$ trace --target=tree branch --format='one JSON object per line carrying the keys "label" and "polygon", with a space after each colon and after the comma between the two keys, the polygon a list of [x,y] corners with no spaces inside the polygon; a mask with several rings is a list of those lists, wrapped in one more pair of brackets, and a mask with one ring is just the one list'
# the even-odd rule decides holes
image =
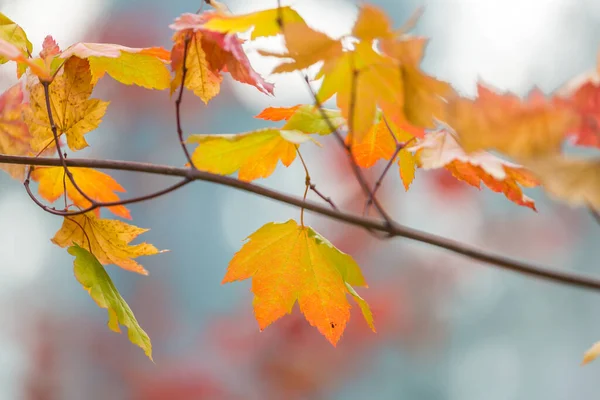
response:
{"label": "tree branch", "polygon": [[[193,169],[145,163],[114,160],[68,159],[63,161],[71,167],[119,170],[182,177],[192,181],[201,181],[210,182],[256,194],[277,201],[305,209],[341,222],[386,233],[391,236],[402,237],[439,247],[472,259],[525,275],[572,286],[600,291],[600,279],[585,276],[569,272],[558,271],[522,262],[488,252],[460,242],[424,232],[395,223],[338,211],[321,204],[285,194],[278,191],[229,177]],[[0,163],[27,165],[52,166],[62,166],[61,160],[52,158],[39,158],[33,157],[0,155]]]}

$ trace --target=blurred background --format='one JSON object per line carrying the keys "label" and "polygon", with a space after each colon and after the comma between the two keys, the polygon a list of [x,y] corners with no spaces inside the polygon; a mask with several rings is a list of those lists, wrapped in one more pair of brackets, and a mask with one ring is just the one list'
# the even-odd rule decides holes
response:
{"label": "blurred background", "polygon": [[[536,280],[474,263],[444,251],[401,239],[379,242],[361,230],[307,214],[308,224],[358,260],[371,287],[360,292],[374,310],[378,334],[372,334],[358,313],[354,313],[344,336],[335,349],[295,311],[260,333],[253,317],[250,282],[220,285],[228,263],[248,235],[267,222],[299,218],[299,210],[232,189],[199,183],[150,202],[131,206],[134,224],[151,230],[140,238],[170,252],[140,260],[151,274],[145,278],[111,266],[107,269],[153,341],[155,365],[139,349],[106,328],[106,311],[98,308],[73,277],[71,255],[49,241],[62,222],[33,205],[20,184],[1,174],[0,189],[0,399],[54,400],[103,399],[167,400],[218,399],[360,399],[485,400],[597,398],[600,390],[600,361],[580,368],[583,352],[600,337],[600,295]],[[431,37],[423,68],[467,94],[474,94],[477,79],[524,96],[535,84],[548,93],[570,78],[594,67],[600,39],[600,3],[595,0],[373,0],[400,26],[420,4],[427,7],[414,33]],[[585,210],[574,210],[549,201],[539,189],[526,193],[536,200],[539,213],[515,205],[501,195],[458,182],[448,174],[419,171],[409,193],[403,190],[397,171],[388,175],[379,198],[401,223],[521,259],[561,269],[600,275],[600,228]],[[139,47],[160,45],[170,49],[170,23],[182,12],[196,12],[200,0],[0,0],[0,10],[24,28],[38,53],[45,34],[52,34],[62,48],[79,41],[107,42]],[[95,96],[112,102],[100,128],[86,136],[91,146],[77,156],[145,161],[176,165],[185,163],[176,139],[174,105],[167,92],[152,92],[103,79],[95,89]],[[184,96],[184,128],[187,133],[238,133],[267,125],[252,117],[264,107],[310,103],[309,93],[296,75],[269,77],[277,85],[275,98],[226,78],[220,95],[205,106],[188,91]],[[344,208],[360,212],[364,200],[343,156],[331,138],[323,138],[324,148],[303,148],[315,184]],[[357,14],[358,2],[339,0],[297,0],[291,3],[312,26],[336,37],[348,32]],[[301,196],[305,175],[299,162],[258,183]],[[154,191],[170,183],[168,178],[110,172],[133,195]],[[226,0],[235,14],[275,6],[275,0]],[[252,51],[259,43],[247,47],[255,69],[267,75],[274,60],[260,60]],[[2,68],[0,78],[2,91],[14,83],[14,68]],[[379,164],[366,172],[373,183],[385,165]]]}

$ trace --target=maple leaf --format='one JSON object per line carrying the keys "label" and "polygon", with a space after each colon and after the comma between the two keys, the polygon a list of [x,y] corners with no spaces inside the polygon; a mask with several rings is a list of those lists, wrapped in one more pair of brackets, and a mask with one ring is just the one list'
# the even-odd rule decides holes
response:
{"label": "maple leaf", "polygon": [[299,104],[291,107],[268,107],[255,116],[255,118],[272,121],[280,121],[284,120],[287,121],[295,113],[298,108],[303,105]]}
{"label": "maple leaf", "polygon": [[291,130],[298,130],[305,133],[314,133],[322,135],[326,135],[332,133],[330,125],[337,129],[344,125],[345,121],[338,110],[322,108],[321,110],[313,105],[297,105],[292,107],[271,107],[267,108],[254,117],[257,118],[274,121],[279,121],[283,120],[287,121],[282,129]]}
{"label": "maple leaf", "polygon": [[591,207],[600,213],[600,157],[588,159],[582,158],[568,157],[561,155],[552,155],[547,157],[539,158],[528,160],[526,165],[539,179],[542,185],[547,192],[554,197],[572,206],[578,206]]}
{"label": "maple leaf", "polygon": [[395,33],[392,31],[390,19],[382,9],[374,6],[366,4],[361,6],[357,20],[354,25],[352,31],[352,35],[361,40],[366,41],[371,41],[375,39],[394,37]]}
{"label": "maple leaf", "polygon": [[457,97],[449,100],[447,117],[446,121],[457,133],[463,148],[468,152],[493,149],[501,152],[519,161],[559,152],[563,139],[570,128],[577,124],[578,119],[571,109],[555,100],[547,101],[542,93],[538,90],[532,90],[526,102],[521,101],[518,97],[511,94],[498,94],[478,83],[478,97],[474,100]]}
{"label": "maple leaf", "polygon": [[[368,133],[359,141],[355,140],[351,140],[351,148],[355,160],[358,165],[363,168],[371,168],[378,160],[390,160],[396,152],[396,140],[401,143],[405,143],[411,141],[414,137],[409,133],[400,129],[394,129],[393,133],[382,118],[379,122],[372,126]],[[401,179],[406,190],[407,190],[414,179],[416,159],[406,148],[402,148],[396,155],[395,161],[398,165]]]}
{"label": "maple leaf", "polygon": [[229,72],[232,78],[240,82],[255,86],[260,92],[273,95],[274,85],[266,81],[253,69],[247,56],[242,47],[242,41],[234,34],[228,34],[206,30],[202,27],[203,17],[194,22],[186,21],[190,18],[184,14],[176,19],[175,23],[169,26],[176,31],[173,38],[174,44],[171,52],[172,66],[175,76],[171,83],[171,93],[173,93],[181,83],[183,72],[183,52],[185,48],[185,38],[189,39],[188,52],[186,58],[186,76],[185,87],[192,91],[206,103],[219,93],[222,77],[221,72]]}
{"label": "maple leaf", "polygon": [[145,243],[129,245],[132,240],[148,230],[124,223],[118,220],[98,219],[93,212],[80,215],[65,217],[61,228],[55,235],[52,242],[63,248],[76,244],[82,247],[87,247],[98,259],[103,264],[114,264],[124,269],[146,275],[147,271],[133,259],[140,256],[154,255],[163,252],[156,249],[153,245]]}
{"label": "maple leaf", "polygon": [[[71,150],[79,150],[88,146],[84,134],[98,127],[109,103],[96,99],[89,99],[93,89],[88,61],[75,57],[71,57],[65,62],[64,72],[53,80],[49,87],[49,93],[52,112],[59,136],[65,133],[67,140],[67,144]],[[33,137],[31,144],[32,148],[36,151],[42,150],[55,140],[50,125],[46,104],[46,100],[42,83],[28,82],[31,108],[24,111],[24,119],[28,126]]]}
{"label": "maple leaf", "polygon": [[301,16],[294,10],[288,6],[278,8],[271,9],[240,15],[234,15],[230,13],[222,12],[206,12],[200,15],[187,13],[182,16],[178,23],[179,29],[188,29],[198,27],[200,24],[204,30],[225,34],[230,33],[243,33],[252,29],[251,38],[253,40],[262,37],[274,36],[281,32],[280,21],[284,26],[291,23],[304,22]]}
{"label": "maple leaf", "polygon": [[[84,209],[92,205],[86,198],[84,198],[81,194],[72,184],[70,180],[65,175],[64,167],[36,167],[31,176],[33,180],[39,183],[38,190],[39,194],[48,201],[53,202],[63,195],[66,186],[67,195],[73,202],[77,206]],[[113,192],[125,192],[125,189],[114,180],[111,176],[96,170],[88,168],[75,168],[71,167],[69,170],[80,189],[91,198],[99,202],[110,202],[119,201],[119,196]],[[129,210],[123,205],[107,207],[114,214],[127,219],[132,219]]]}
{"label": "maple leaf", "polygon": [[447,99],[457,95],[451,85],[426,74],[418,68],[422,60],[427,40],[421,37],[402,37],[398,39],[389,38],[381,41],[380,45],[383,52],[398,61],[403,83],[404,101],[404,116],[409,123],[419,128],[434,128],[436,119],[446,121]]}
{"label": "maple leaf", "polygon": [[333,63],[342,56],[343,48],[340,40],[334,40],[324,33],[316,31],[311,28],[303,22],[298,22],[284,25],[284,35],[287,51],[287,53],[282,54],[261,50],[259,50],[259,55],[291,59],[278,65],[272,72],[275,73],[284,73],[304,69],[321,61],[329,60]]}
{"label": "maple leaf", "polygon": [[129,340],[141,348],[149,359],[152,360],[152,347],[150,339],[147,334],[141,327],[137,321],[132,311],[120,294],[111,279],[102,265],[95,256],[85,249],[76,245],[67,248],[70,255],[75,256],[74,265],[74,273],[76,278],[99,307],[107,309],[108,315],[108,328],[115,332],[120,333],[120,325],[127,327]]}
{"label": "maple leaf", "polygon": [[[357,295],[352,286],[367,286],[359,267],[350,256],[340,251],[311,228],[298,225],[293,219],[283,223],[268,223],[248,237],[248,242],[235,254],[228,267],[223,283],[252,278],[252,290],[255,296],[253,303],[255,315],[261,330],[287,313],[291,312],[296,301],[309,323],[314,326],[335,346],[341,336],[350,317],[350,306],[345,295],[352,294],[358,302]],[[363,299],[359,304],[368,323],[374,330],[371,312]]]}
{"label": "maple leaf", "polygon": [[[0,14],[0,39],[12,45],[22,54],[30,54],[32,50],[32,44],[28,39],[26,34],[22,28],[8,17],[1,13]],[[12,58],[4,56],[6,57],[0,57],[0,64],[3,64],[12,59]]]}
{"label": "maple leaf", "polygon": [[170,55],[168,51],[160,47],[144,48],[132,48],[115,44],[93,43],[84,43],[80,42],[73,45],[60,54],[60,58],[68,59],[74,56],[88,60],[91,73],[91,84],[95,85],[106,73],[119,82],[129,85],[134,84],[145,88],[162,90],[169,87],[170,75],[167,64],[170,60]]}
{"label": "maple leaf", "polygon": [[[27,126],[22,119],[22,112],[27,106],[23,101],[23,93],[21,84],[17,83],[3,93],[0,97],[0,153],[8,155],[30,155],[31,150],[29,144],[31,137]],[[10,164],[0,164],[0,167],[16,179],[23,180],[26,166]]]}
{"label": "maple leaf", "polygon": [[507,198],[515,203],[535,210],[534,201],[523,194],[519,184],[526,187],[536,187],[538,183],[534,176],[522,167],[503,160],[487,152],[480,151],[467,154],[459,144],[451,131],[446,129],[442,129],[435,132],[430,132],[417,145],[411,146],[408,150],[417,152],[421,167],[427,170],[445,167],[456,178],[480,189],[482,181],[489,188],[495,192],[504,193]]}
{"label": "maple leaf", "polygon": [[200,144],[192,155],[192,160],[196,168],[214,173],[226,175],[238,171],[238,179],[245,181],[250,181],[271,176],[280,160],[287,167],[296,159],[296,145],[311,140],[309,136],[301,132],[277,129],[263,129],[255,131],[240,134],[222,135],[190,135],[187,142]]}

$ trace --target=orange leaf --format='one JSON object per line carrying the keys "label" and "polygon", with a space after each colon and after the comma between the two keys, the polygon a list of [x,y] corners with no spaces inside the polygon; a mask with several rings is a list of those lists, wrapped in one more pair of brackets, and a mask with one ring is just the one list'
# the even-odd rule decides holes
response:
{"label": "orange leaf", "polygon": [[[66,176],[62,167],[37,167],[32,173],[33,180],[39,182],[38,191],[43,198],[51,202],[55,201],[64,194],[64,188],[66,183],[67,195],[73,202],[75,206],[85,209],[91,205],[72,184]],[[68,168],[72,174],[74,179],[83,192],[93,199],[99,202],[110,202],[119,201],[119,196],[113,192],[126,192],[111,176],[96,170],[85,168],[72,168]],[[120,205],[107,208],[116,215],[127,219],[131,219],[130,211],[124,206]]]}
{"label": "orange leaf", "polygon": [[478,99],[472,100],[458,97],[449,101],[448,109],[447,122],[457,133],[463,148],[468,152],[492,149],[499,151],[518,160],[522,160],[559,152],[563,140],[569,129],[577,124],[578,119],[575,113],[568,107],[555,100],[550,102],[546,100],[543,94],[537,90],[531,92],[527,102],[523,102],[516,96],[509,94],[501,95],[479,84],[478,89]]}
{"label": "orange leaf", "polygon": [[63,248],[76,244],[88,250],[103,264],[114,264],[124,269],[145,275],[149,274],[144,268],[132,259],[141,256],[155,255],[164,252],[156,249],[153,245],[145,243],[129,245],[132,240],[148,230],[124,223],[118,220],[99,219],[92,212],[80,215],[65,217],[61,228],[55,235],[52,242]]}
{"label": "orange leaf", "polygon": [[[3,93],[0,97],[0,153],[8,155],[30,155],[31,151],[30,144],[31,136],[27,126],[22,118],[22,112],[27,106],[23,101],[23,93],[21,83],[17,83]],[[26,166],[10,164],[0,164],[0,167],[16,179],[23,180]]]}
{"label": "orange leaf", "polygon": [[489,153],[481,151],[468,154],[463,150],[451,132],[447,130],[440,130],[428,134],[416,145],[407,150],[416,151],[422,168],[427,169],[445,168],[451,172],[454,177],[470,184],[475,187],[480,188],[481,182],[495,192],[504,193],[507,198],[515,203],[536,210],[533,200],[523,194],[519,184],[526,187],[536,187],[538,183],[531,173],[520,166],[507,162]]}
{"label": "orange leaf", "polygon": [[351,34],[361,40],[370,41],[379,38],[384,38],[394,36],[394,33],[391,28],[391,23],[389,18],[385,12],[381,9],[372,5],[362,5],[357,19]]}
{"label": "orange leaf", "polygon": [[341,336],[350,317],[350,305],[347,299],[348,294],[353,295],[360,305],[366,320],[373,329],[372,316],[365,302],[353,291],[352,286],[367,286],[359,267],[350,256],[341,252],[311,228],[300,226],[293,219],[283,223],[268,223],[248,237],[248,242],[235,254],[228,267],[223,283],[252,278],[252,290],[255,296],[253,303],[255,315],[261,330],[286,314],[291,312],[296,301],[309,323],[314,326],[335,346]]}
{"label": "orange leaf", "polygon": [[255,118],[266,120],[275,121],[288,120],[296,111],[301,105],[299,104],[292,107],[269,107],[260,112]]}
{"label": "orange leaf", "polygon": [[585,352],[584,357],[582,362],[582,366],[596,359],[600,354],[600,342],[596,342]]}
{"label": "orange leaf", "polygon": [[564,103],[573,108],[574,112],[580,116],[579,123],[576,127],[569,132],[575,139],[575,144],[585,146],[600,148],[600,82],[587,81],[565,99]]}

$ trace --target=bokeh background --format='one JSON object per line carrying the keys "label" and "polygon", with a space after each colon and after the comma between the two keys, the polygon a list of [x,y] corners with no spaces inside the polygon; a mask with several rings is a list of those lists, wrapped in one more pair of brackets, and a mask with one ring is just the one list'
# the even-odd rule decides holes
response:
{"label": "bokeh background", "polygon": [[[151,229],[142,239],[171,252],[141,260],[151,276],[138,276],[111,266],[108,271],[153,340],[155,364],[150,363],[139,349],[106,328],[106,312],[97,307],[73,277],[71,255],[49,242],[62,220],[44,213],[29,200],[21,185],[2,174],[0,186],[0,399],[55,400],[104,399],[175,400],[202,399],[360,399],[485,400],[597,398],[600,390],[600,362],[580,367],[583,351],[600,337],[600,296],[590,292],[539,281],[472,262],[441,250],[400,239],[378,242],[363,231],[308,214],[307,221],[334,244],[358,259],[371,286],[360,293],[372,304],[379,333],[373,335],[356,313],[336,350],[295,312],[260,333],[253,318],[249,282],[220,285],[227,264],[246,236],[267,222],[298,218],[299,210],[232,189],[198,183],[159,199],[131,206],[134,224]],[[468,95],[474,93],[477,79],[523,95],[535,84],[548,93],[575,75],[594,67],[600,39],[600,3],[595,0],[372,0],[387,11],[399,27],[420,4],[427,7],[414,33],[431,37],[423,67]],[[379,197],[399,222],[501,253],[566,270],[600,275],[600,228],[585,210],[573,210],[548,200],[539,189],[527,193],[537,201],[539,214],[512,204],[501,195],[457,182],[447,174],[420,171],[408,194],[403,189],[396,171],[389,174]],[[161,45],[170,49],[170,24],[181,12],[196,12],[200,0],[0,0],[0,11],[22,25],[38,52],[45,34],[52,34],[63,49],[77,41],[110,42],[136,47]],[[184,165],[175,134],[174,106],[167,92],[153,92],[119,85],[107,78],[96,87],[95,96],[112,102],[100,128],[86,136],[92,146],[77,155]],[[227,79],[221,94],[206,107],[188,92],[184,96],[184,129],[189,133],[237,133],[266,125],[252,117],[264,107],[311,102],[309,94],[297,75],[270,77],[277,85],[275,98]],[[342,154],[327,137],[324,147],[303,150],[316,185],[347,209],[360,211],[364,200]],[[313,27],[335,36],[348,32],[357,14],[357,2],[340,0],[298,0],[291,2]],[[299,162],[259,183],[301,196],[305,179]],[[167,178],[110,172],[133,195],[152,191],[170,183]],[[238,13],[276,6],[274,0],[227,0],[231,11]],[[257,70],[268,74],[274,61],[258,59],[249,46],[250,58]],[[3,90],[14,83],[14,69],[1,69],[0,83]],[[380,163],[366,173],[373,183],[383,167]]]}

